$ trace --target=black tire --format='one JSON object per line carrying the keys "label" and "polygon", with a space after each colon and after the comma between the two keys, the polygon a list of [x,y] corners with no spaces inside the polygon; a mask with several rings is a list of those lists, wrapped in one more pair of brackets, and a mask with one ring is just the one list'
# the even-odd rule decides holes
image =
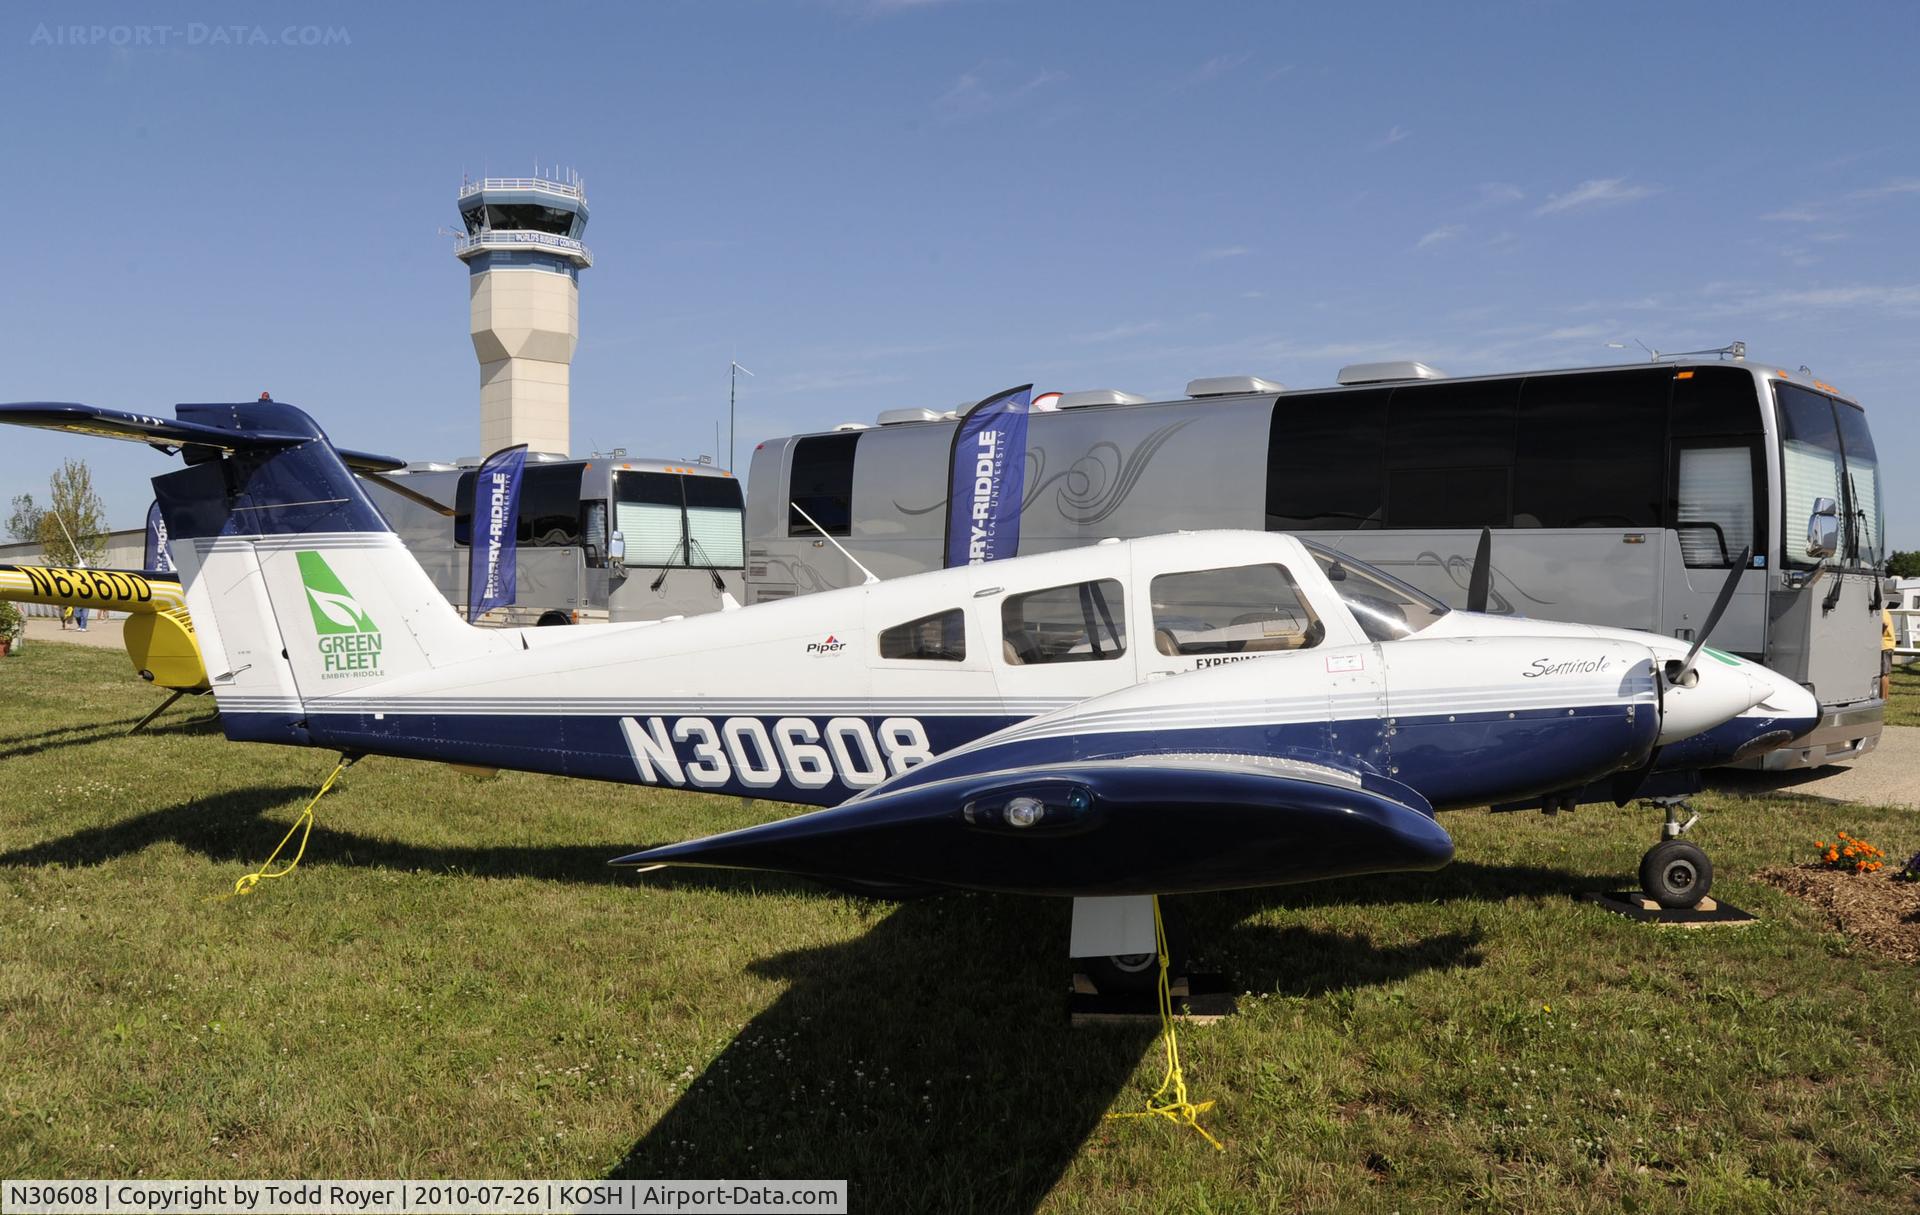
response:
{"label": "black tire", "polygon": [[[1157,953],[1103,956],[1075,959],[1076,963],[1101,994],[1145,993],[1156,991],[1159,978],[1159,961]],[[1183,918],[1173,914],[1163,904],[1162,925],[1167,937],[1170,978],[1187,975],[1188,962],[1188,936]]]}
{"label": "black tire", "polygon": [[567,614],[559,611],[547,611],[537,621],[536,627],[541,627],[571,625],[573,621]]}
{"label": "black tire", "polygon": [[1644,856],[1638,869],[1642,892],[1665,909],[1681,909],[1695,907],[1710,891],[1713,875],[1711,862],[1703,850],[1687,841],[1672,839],[1654,846]]}

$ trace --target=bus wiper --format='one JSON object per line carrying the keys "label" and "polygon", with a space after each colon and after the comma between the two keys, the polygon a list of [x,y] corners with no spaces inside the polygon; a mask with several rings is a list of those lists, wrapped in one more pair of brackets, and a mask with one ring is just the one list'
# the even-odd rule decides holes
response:
{"label": "bus wiper", "polygon": [[1844,488],[1846,499],[1847,525],[1847,557],[1855,562],[1860,560],[1858,541],[1857,517],[1861,512],[1857,509],[1858,497],[1853,475],[1848,471]]}
{"label": "bus wiper", "polygon": [[659,592],[673,566],[674,558],[688,542],[684,535],[670,552],[662,565],[659,575],[650,585],[650,591]]}
{"label": "bus wiper", "polygon": [[724,593],[726,589],[723,579],[716,568],[714,563],[701,542],[696,538],[689,538],[691,549],[690,555],[697,555],[707,569],[715,587],[716,591]]}

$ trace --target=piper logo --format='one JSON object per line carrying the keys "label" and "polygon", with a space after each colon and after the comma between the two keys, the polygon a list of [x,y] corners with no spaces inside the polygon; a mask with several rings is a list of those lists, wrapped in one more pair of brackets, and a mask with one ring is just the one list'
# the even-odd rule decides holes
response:
{"label": "piper logo", "polygon": [[322,661],[322,679],[374,678],[385,673],[380,670],[382,642],[379,628],[364,611],[317,551],[299,551],[296,556],[317,637],[317,649]]}
{"label": "piper logo", "polygon": [[818,655],[834,654],[846,649],[846,643],[839,641],[835,636],[830,634],[823,642],[809,643],[806,648],[806,653]]}

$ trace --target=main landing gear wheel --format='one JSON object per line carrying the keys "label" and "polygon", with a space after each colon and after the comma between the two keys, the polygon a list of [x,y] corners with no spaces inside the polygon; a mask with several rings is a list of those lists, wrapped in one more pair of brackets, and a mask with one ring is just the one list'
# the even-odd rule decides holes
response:
{"label": "main landing gear wheel", "polygon": [[[1156,952],[1110,955],[1076,959],[1097,991],[1104,995],[1112,994],[1152,992],[1157,989],[1159,974],[1159,958]],[[1189,938],[1184,917],[1173,912],[1163,900],[1161,907],[1161,923],[1166,936],[1169,960],[1168,975],[1172,978],[1187,975]]]}
{"label": "main landing gear wheel", "polygon": [[1669,839],[1653,847],[1644,855],[1639,868],[1640,885],[1645,896],[1667,909],[1693,908],[1707,895],[1711,887],[1713,874],[1711,862],[1704,851],[1692,843],[1679,839]]}

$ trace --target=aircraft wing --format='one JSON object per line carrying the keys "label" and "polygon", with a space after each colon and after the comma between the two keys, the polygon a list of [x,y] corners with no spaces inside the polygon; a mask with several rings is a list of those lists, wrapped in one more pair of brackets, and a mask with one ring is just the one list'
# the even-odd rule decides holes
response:
{"label": "aircraft wing", "polygon": [[1177,893],[1250,887],[1377,872],[1436,869],[1452,858],[1452,842],[1421,795],[1405,785],[1327,757],[1308,760],[1244,755],[1156,754],[1053,764],[963,776],[864,795],[837,807],[755,827],[642,851],[611,862],[629,866],[687,865],[784,871],[874,890],[953,888],[1069,896]]}
{"label": "aircraft wing", "polygon": [[[182,419],[167,419],[74,403],[46,402],[0,403],[0,422],[143,443],[166,448],[199,446],[229,452],[289,447],[310,441],[314,435],[268,429],[229,429]],[[390,457],[335,448],[343,462],[357,471],[386,472],[405,467],[405,462]]]}

